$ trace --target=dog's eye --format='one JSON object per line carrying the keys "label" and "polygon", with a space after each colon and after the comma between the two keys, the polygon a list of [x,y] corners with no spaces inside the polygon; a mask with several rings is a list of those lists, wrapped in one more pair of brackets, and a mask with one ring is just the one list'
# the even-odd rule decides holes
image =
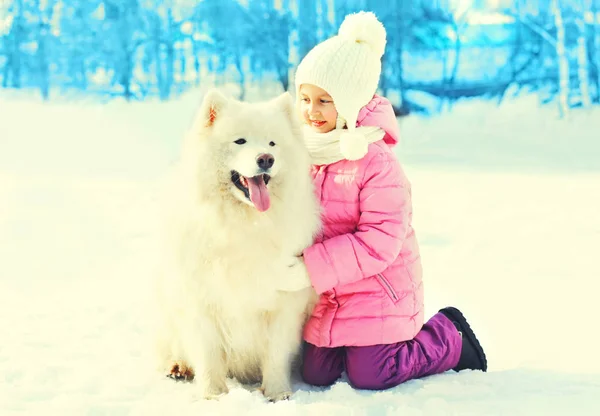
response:
{"label": "dog's eye", "polygon": [[242,145],[246,143],[246,139],[242,138],[240,138],[236,140],[235,139],[234,143],[240,145]]}
{"label": "dog's eye", "polygon": [[274,146],[276,145],[275,142],[271,141],[269,144],[269,146],[273,147]]}

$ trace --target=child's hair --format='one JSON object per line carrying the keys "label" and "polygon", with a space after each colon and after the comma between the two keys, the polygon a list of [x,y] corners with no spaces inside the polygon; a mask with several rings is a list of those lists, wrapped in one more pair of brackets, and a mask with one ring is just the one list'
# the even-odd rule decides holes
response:
{"label": "child's hair", "polygon": [[296,71],[295,82],[297,95],[302,84],[312,84],[321,88],[331,95],[338,114],[337,129],[346,125],[348,129],[347,136],[356,136],[355,129],[358,114],[361,108],[368,104],[375,94],[378,86],[381,70],[381,61],[386,45],[386,33],[385,28],[372,12],[360,12],[346,16],[337,34],[317,45],[303,58]]}

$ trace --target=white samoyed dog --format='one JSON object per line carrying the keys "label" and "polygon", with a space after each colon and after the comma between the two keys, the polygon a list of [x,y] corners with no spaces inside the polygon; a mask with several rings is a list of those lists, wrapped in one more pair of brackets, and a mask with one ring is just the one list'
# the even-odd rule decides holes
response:
{"label": "white samoyed dog", "polygon": [[158,356],[161,369],[174,378],[195,379],[201,398],[213,398],[228,392],[226,377],[234,377],[243,383],[262,383],[261,389],[267,398],[274,401],[288,398],[291,394],[291,366],[300,349],[302,327],[316,299],[304,266],[297,257],[311,243],[319,228],[319,210],[309,173],[310,160],[302,139],[301,127],[291,96],[286,93],[271,101],[251,104],[228,98],[216,90],[209,90],[182,144],[182,153],[167,187],[163,261],[157,286],[158,306]]}

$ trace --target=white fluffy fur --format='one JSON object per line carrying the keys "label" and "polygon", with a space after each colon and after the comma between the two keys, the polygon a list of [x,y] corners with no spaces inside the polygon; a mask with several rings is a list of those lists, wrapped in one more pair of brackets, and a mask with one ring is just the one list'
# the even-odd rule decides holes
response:
{"label": "white fluffy fur", "polygon": [[339,36],[350,39],[356,42],[364,43],[370,46],[379,58],[384,54],[386,43],[386,31],[383,25],[372,12],[366,12],[362,11],[347,16],[341,24],[338,32]]}
{"label": "white fluffy fur", "polygon": [[[289,293],[277,291],[279,281],[286,278],[290,261],[311,243],[319,225],[319,214],[309,173],[310,161],[302,142],[301,131],[290,95],[285,94],[269,102],[249,104],[229,99],[212,89],[207,95],[183,144],[181,158],[167,187],[164,259],[157,287],[159,319],[158,344],[159,365],[168,373],[176,366],[193,369],[201,398],[212,398],[227,392],[226,377],[235,377],[246,384],[262,381],[262,391],[271,401],[287,398],[291,393],[291,364],[300,348],[302,326],[316,296],[311,288]],[[231,182],[231,168],[248,176],[256,166],[256,155],[269,151],[276,158],[272,178],[268,185],[272,207],[261,214]],[[242,146],[233,143],[237,138],[247,138],[247,144]],[[214,124],[210,119],[211,114],[215,115]]]}

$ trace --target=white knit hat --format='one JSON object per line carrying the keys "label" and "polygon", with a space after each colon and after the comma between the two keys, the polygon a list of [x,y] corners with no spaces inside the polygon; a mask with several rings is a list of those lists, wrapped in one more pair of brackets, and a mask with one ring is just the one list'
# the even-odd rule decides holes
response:
{"label": "white knit hat", "polygon": [[318,44],[307,54],[298,66],[295,77],[296,93],[302,84],[313,84],[325,90],[332,98],[338,114],[337,128],[342,128],[346,123],[348,130],[340,136],[341,152],[347,160],[356,160],[361,158],[368,152],[368,143],[366,138],[355,130],[358,114],[361,108],[368,104],[376,92],[381,72],[381,61],[386,45],[386,33],[385,28],[372,12],[360,12],[346,16],[339,29],[338,34]]}

